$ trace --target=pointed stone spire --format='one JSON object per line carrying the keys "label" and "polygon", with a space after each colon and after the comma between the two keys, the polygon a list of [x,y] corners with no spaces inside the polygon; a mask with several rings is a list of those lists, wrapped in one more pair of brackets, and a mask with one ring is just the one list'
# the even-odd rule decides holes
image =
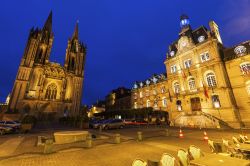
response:
{"label": "pointed stone spire", "polygon": [[52,33],[52,11],[50,11],[50,13],[44,25],[43,30],[47,30],[48,32]]}
{"label": "pointed stone spire", "polygon": [[78,41],[78,36],[79,34],[78,29],[78,25],[79,21],[77,19],[77,21],[74,32],[72,38],[73,39],[77,39]]}

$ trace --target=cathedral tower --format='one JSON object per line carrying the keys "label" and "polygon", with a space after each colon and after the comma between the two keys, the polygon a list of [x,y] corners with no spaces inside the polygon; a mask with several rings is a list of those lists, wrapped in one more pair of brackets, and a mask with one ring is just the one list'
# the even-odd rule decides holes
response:
{"label": "cathedral tower", "polygon": [[11,97],[9,105],[9,109],[12,110],[16,110],[17,108],[17,102],[23,99],[29,85],[29,79],[30,79],[34,64],[43,64],[48,63],[52,45],[53,41],[52,24],[52,13],[51,11],[42,29],[34,28],[31,29],[29,35],[25,50],[20,64],[16,78],[13,89],[12,90]]}
{"label": "cathedral tower", "polygon": [[78,22],[77,21],[74,32],[72,36],[68,41],[68,45],[66,50],[65,65],[64,63],[65,70],[69,73],[73,74],[76,76],[73,78],[72,95],[72,113],[75,114],[79,113],[80,106],[81,102],[82,94],[83,83],[84,75],[84,66],[85,62],[86,48],[79,40],[78,26]]}

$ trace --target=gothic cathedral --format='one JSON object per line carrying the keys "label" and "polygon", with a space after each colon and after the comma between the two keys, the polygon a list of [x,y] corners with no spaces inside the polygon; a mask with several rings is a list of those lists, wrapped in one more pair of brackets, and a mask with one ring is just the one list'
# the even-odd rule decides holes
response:
{"label": "gothic cathedral", "polygon": [[49,61],[50,55],[54,37],[52,30],[52,11],[48,17],[42,29],[36,28],[37,29],[31,28],[27,43],[17,74],[12,91],[9,106],[10,112],[15,110],[22,114],[29,114],[38,117],[47,114],[51,114],[56,117],[69,116],[74,116],[79,114],[81,102],[84,76],[84,68],[86,53],[86,47],[79,41],[78,32],[78,23],[77,23],[72,37],[68,41],[64,66]]}

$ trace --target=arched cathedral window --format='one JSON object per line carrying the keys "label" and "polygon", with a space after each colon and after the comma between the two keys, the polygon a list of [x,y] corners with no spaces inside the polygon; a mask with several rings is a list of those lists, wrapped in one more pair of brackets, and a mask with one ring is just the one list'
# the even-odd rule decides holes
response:
{"label": "arched cathedral window", "polygon": [[47,88],[45,96],[45,99],[51,100],[55,100],[57,95],[57,86],[56,85],[52,83],[53,84],[50,84]]}

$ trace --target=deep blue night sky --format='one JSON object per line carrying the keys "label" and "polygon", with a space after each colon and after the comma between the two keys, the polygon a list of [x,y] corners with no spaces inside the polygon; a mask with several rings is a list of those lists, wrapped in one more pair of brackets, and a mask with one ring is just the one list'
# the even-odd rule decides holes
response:
{"label": "deep blue night sky", "polygon": [[27,0],[23,1],[19,0],[1,0],[0,11],[0,31],[1,35],[0,46],[0,52],[1,56],[0,65],[0,101],[5,101],[7,94],[11,91],[20,61],[23,54],[30,28],[34,26],[42,27],[50,11],[53,10],[53,29],[55,37],[50,60],[64,64],[65,52],[68,38],[72,35],[76,21],[79,20],[80,39],[88,45],[88,52],[86,62],[83,101],[86,104],[90,104],[95,101],[102,98],[111,90],[120,86],[132,87],[132,84],[137,80],[144,80],[149,77],[154,73],[161,73],[165,72],[164,60],[168,46],[172,42],[177,39],[179,30],[179,18],[182,13],[189,15],[193,29],[201,25],[208,26],[209,20],[214,20],[219,26],[223,41],[226,46],[231,46],[250,39],[250,0],[209,0],[205,1],[195,0]]}

